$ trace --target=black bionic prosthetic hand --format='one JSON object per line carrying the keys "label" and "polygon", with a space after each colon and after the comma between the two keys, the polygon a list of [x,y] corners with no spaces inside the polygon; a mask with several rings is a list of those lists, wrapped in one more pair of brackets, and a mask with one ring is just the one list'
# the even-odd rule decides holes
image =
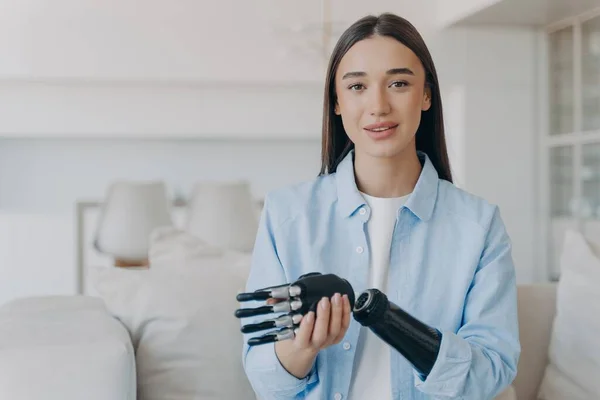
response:
{"label": "black bionic prosthetic hand", "polygon": [[412,316],[393,303],[389,301],[386,295],[377,289],[368,289],[361,294],[356,301],[353,311],[354,319],[364,326],[369,328],[376,335],[403,355],[422,375],[427,376],[430,372],[438,356],[442,335],[438,330],[427,325]]}
{"label": "black bionic prosthetic hand", "polygon": [[333,274],[324,274],[313,272],[301,276],[295,282],[261,289],[248,293],[237,294],[237,300],[241,302],[273,299],[280,300],[276,303],[255,308],[241,308],[235,311],[235,317],[242,318],[274,313],[287,313],[277,317],[257,323],[242,326],[241,331],[245,333],[252,333],[273,328],[280,328],[282,329],[249,339],[247,345],[254,346],[293,338],[303,316],[310,311],[317,311],[317,304],[324,297],[331,298],[335,293],[346,294],[350,302],[350,307],[354,306],[355,296],[351,285],[345,280]]}
{"label": "black bionic prosthetic hand", "polygon": [[247,345],[254,346],[294,338],[296,329],[302,318],[309,311],[316,311],[317,304],[322,297],[331,297],[336,293],[348,295],[355,320],[372,331],[381,339],[401,354],[423,375],[428,376],[437,358],[441,342],[441,334],[437,329],[430,327],[412,316],[390,301],[385,294],[376,289],[369,289],[361,293],[356,302],[352,286],[345,280],[333,274],[323,274],[316,272],[302,275],[296,282],[265,288],[249,293],[240,293],[236,299],[241,302],[248,301],[276,299],[281,301],[274,304],[253,308],[241,308],[235,311],[236,318],[244,318],[273,313],[287,313],[280,316],[257,323],[242,326],[241,331],[246,334],[274,328],[282,329],[249,339]]}

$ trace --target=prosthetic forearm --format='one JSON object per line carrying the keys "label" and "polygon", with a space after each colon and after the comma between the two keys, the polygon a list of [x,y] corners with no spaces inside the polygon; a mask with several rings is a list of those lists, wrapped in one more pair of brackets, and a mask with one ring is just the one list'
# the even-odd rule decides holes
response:
{"label": "prosthetic forearm", "polygon": [[277,303],[254,308],[240,308],[235,313],[236,318],[242,318],[274,313],[287,313],[280,316],[257,323],[241,326],[242,333],[251,333],[273,328],[281,329],[248,340],[250,346],[291,339],[295,336],[295,331],[303,315],[310,311],[317,311],[316,306],[321,297],[331,297],[336,293],[348,295],[355,320],[375,333],[381,339],[400,353],[423,375],[428,376],[437,358],[441,341],[441,334],[437,329],[430,327],[412,316],[390,301],[385,294],[376,289],[367,289],[355,300],[353,289],[347,281],[332,274],[311,273],[301,276],[296,282],[262,289],[249,293],[242,293],[237,296],[239,302],[272,299],[281,300]]}
{"label": "prosthetic forearm", "polygon": [[422,375],[427,376],[430,372],[437,358],[441,341],[441,334],[438,330],[427,325],[412,316],[393,303],[389,301],[386,295],[377,289],[368,289],[358,297],[353,310],[354,319],[364,326],[369,328],[376,335],[403,355]]}

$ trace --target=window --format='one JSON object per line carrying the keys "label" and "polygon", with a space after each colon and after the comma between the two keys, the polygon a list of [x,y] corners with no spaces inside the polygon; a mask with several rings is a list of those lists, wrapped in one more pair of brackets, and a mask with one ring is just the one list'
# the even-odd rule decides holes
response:
{"label": "window", "polygon": [[547,32],[548,71],[548,104],[545,123],[547,128],[542,140],[542,171],[543,187],[542,196],[543,224],[542,230],[546,239],[543,248],[550,279],[555,280],[560,276],[559,263],[565,229],[575,228],[587,235],[600,238],[600,9],[599,9],[549,28]]}

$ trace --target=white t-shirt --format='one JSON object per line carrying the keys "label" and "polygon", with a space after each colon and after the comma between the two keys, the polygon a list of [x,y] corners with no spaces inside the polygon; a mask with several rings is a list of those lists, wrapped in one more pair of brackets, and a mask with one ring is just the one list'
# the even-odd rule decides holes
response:
{"label": "white t-shirt", "polygon": [[[376,399],[381,400],[391,399],[390,347],[380,339],[369,329],[365,327],[361,327],[350,390],[349,395],[350,400]],[[376,288],[386,293],[391,241],[397,217],[397,212],[407,199],[409,195],[397,198],[377,198],[362,193],[371,210],[371,215],[367,224],[371,253],[368,288]]]}

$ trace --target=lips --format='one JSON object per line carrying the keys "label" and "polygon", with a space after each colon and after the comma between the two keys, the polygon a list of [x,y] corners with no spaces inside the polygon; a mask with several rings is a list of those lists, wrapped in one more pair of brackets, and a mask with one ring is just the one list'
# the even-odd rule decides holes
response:
{"label": "lips", "polygon": [[386,138],[390,136],[394,133],[395,129],[399,124],[392,122],[378,122],[380,123],[370,124],[364,127],[363,128],[370,137],[374,139],[382,139]]}
{"label": "lips", "polygon": [[399,124],[392,122],[379,122],[381,123],[376,123],[368,125],[363,128],[364,129],[372,131],[384,130],[387,129],[397,126]]}

